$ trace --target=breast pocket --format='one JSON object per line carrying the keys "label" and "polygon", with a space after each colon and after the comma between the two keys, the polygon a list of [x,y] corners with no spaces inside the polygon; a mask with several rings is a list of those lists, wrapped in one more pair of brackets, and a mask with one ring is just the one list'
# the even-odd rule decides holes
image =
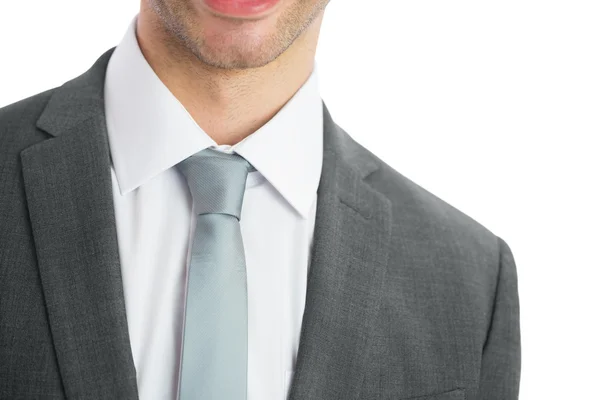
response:
{"label": "breast pocket", "polygon": [[423,396],[400,399],[398,400],[465,400],[465,392],[463,388],[454,390],[442,393]]}

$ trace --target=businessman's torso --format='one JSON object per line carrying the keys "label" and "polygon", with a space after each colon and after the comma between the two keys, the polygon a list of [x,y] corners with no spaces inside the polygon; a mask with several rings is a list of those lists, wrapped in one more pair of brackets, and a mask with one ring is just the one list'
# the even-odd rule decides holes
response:
{"label": "businessman's torso", "polygon": [[[518,303],[513,259],[506,244],[479,224],[394,171],[356,143],[332,121],[325,108],[323,172],[319,189],[313,252],[295,374],[289,395],[290,399],[516,399],[519,377]],[[48,91],[0,110],[0,398],[137,398],[136,378],[127,331],[110,183],[109,152],[102,118],[101,73],[109,56],[107,52],[89,72],[61,89]],[[62,130],[61,134],[49,134],[46,130]]]}

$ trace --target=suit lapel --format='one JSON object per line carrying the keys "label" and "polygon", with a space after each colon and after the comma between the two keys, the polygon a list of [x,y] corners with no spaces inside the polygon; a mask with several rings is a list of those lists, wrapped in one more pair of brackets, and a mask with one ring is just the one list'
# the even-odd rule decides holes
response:
{"label": "suit lapel", "polygon": [[389,199],[373,190],[364,179],[377,168],[377,164],[363,152],[354,152],[355,146],[350,139],[332,120],[324,106],[324,162],[318,194],[317,212],[312,260],[308,279],[307,294],[296,367],[289,395],[289,400],[324,399],[358,399],[371,342],[371,326],[377,312],[387,264],[390,230],[391,208]]}
{"label": "suit lapel", "polygon": [[137,399],[136,375],[130,346],[118,252],[112,194],[109,147],[107,140],[103,99],[104,72],[112,49],[100,58],[89,71],[56,90],[38,121],[37,126],[54,137],[32,146],[21,153],[23,177],[43,290],[53,339],[66,396],[73,399],[94,398]]}

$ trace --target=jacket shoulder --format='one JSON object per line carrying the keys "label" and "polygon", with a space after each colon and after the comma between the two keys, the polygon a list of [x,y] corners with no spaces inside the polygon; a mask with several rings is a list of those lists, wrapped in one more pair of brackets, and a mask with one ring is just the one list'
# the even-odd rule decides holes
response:
{"label": "jacket shoulder", "polygon": [[382,161],[380,167],[381,181],[378,186],[382,190],[387,192],[394,204],[401,202],[403,206],[407,206],[414,210],[421,223],[432,224],[445,229],[450,229],[454,231],[461,231],[466,235],[470,235],[476,238],[497,241],[497,236],[482,224],[467,214],[395,170]]}
{"label": "jacket shoulder", "polygon": [[411,229],[412,233],[416,235],[430,246],[438,244],[446,248],[451,248],[458,253],[472,252],[484,257],[493,263],[497,261],[500,243],[498,237],[482,224],[476,220],[402,174],[355,141],[351,140],[354,153],[370,159],[379,167],[365,179],[374,189],[383,194],[391,201],[396,225],[403,224],[402,229]]}

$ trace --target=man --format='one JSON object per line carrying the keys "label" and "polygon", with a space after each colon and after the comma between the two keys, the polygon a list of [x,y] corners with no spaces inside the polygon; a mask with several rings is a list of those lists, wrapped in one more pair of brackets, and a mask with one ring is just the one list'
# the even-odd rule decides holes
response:
{"label": "man", "polygon": [[119,45],[103,54],[87,72],[63,85],[0,109],[0,398],[297,400],[312,399],[366,399],[509,400],[518,398],[520,367],[519,307],[515,264],[508,245],[476,222],[393,170],[358,144],[332,120],[318,93],[314,56],[326,0],[145,0]]}

